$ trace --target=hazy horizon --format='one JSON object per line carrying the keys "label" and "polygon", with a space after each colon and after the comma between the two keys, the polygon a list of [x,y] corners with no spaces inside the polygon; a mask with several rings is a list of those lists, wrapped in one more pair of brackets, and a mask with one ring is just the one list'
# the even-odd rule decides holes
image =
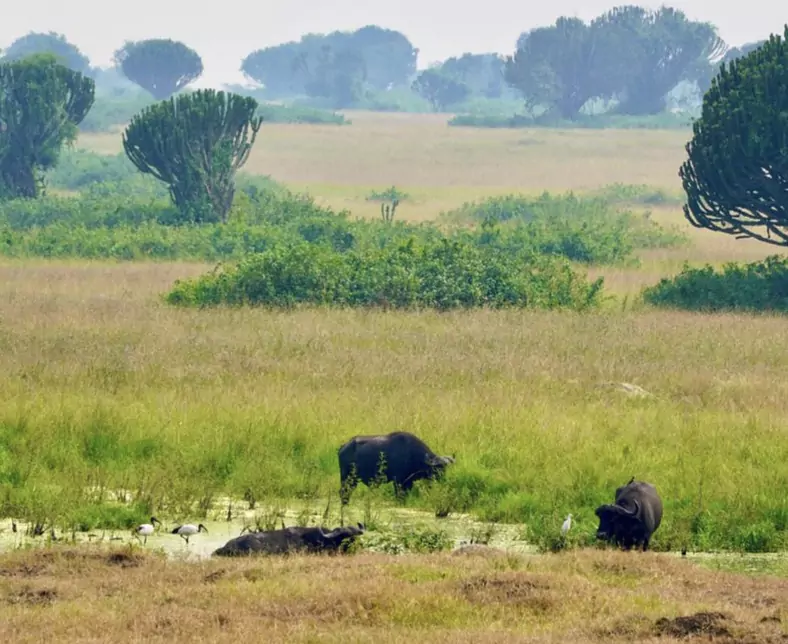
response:
{"label": "hazy horizon", "polygon": [[[195,5],[184,0],[171,0],[166,4],[149,0],[136,0],[130,13],[128,3],[76,0],[65,5],[48,1],[20,6],[5,16],[0,24],[0,48],[5,48],[17,38],[31,32],[59,32],[80,48],[94,66],[106,67],[110,64],[113,52],[127,40],[166,37],[182,41],[202,55],[205,71],[194,87],[244,82],[239,68],[242,59],[254,50],[297,39],[306,33],[356,29],[365,25],[374,24],[404,33],[419,50],[419,67],[463,53],[513,52],[517,38],[523,31],[551,24],[560,16],[574,16],[587,20],[623,3],[597,0],[560,0],[531,8],[505,0],[491,0],[483,4],[488,16],[482,21],[476,5],[451,3],[446,0],[401,0],[398,4],[376,1],[361,5],[342,0],[327,4],[312,0],[303,0],[296,10],[291,3],[271,1],[264,11],[242,0],[224,0],[221,14],[196,12]],[[711,0],[679,0],[667,3],[656,1],[631,3],[650,8],[665,4],[684,11],[690,19],[711,22],[717,26],[721,37],[732,46],[766,38],[772,33],[782,33],[787,19],[776,3],[759,0],[727,7]],[[117,6],[117,15],[107,7]]]}

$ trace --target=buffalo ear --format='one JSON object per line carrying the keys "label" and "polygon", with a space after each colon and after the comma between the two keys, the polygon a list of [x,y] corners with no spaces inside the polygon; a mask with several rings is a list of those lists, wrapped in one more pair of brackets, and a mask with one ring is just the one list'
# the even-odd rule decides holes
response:
{"label": "buffalo ear", "polygon": [[357,524],[359,528],[362,532],[365,531],[365,527],[363,523],[361,522],[360,522]]}

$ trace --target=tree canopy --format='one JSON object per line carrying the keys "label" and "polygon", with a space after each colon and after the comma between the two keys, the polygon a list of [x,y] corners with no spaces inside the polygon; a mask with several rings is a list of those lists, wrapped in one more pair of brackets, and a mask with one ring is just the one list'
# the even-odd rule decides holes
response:
{"label": "tree canopy", "polygon": [[477,54],[465,53],[461,56],[448,58],[440,65],[440,72],[445,75],[466,86],[471,94],[493,98],[501,98],[506,88],[504,77],[504,58],[496,53]]}
{"label": "tree canopy", "polygon": [[264,86],[267,94],[273,98],[303,94],[327,99],[335,107],[347,106],[361,98],[366,90],[381,91],[394,86],[407,86],[415,73],[418,51],[404,35],[399,32],[369,25],[352,32],[337,31],[326,34],[306,34],[297,42],[293,41],[251,52],[242,62],[241,70],[247,77]]}
{"label": "tree canopy", "polygon": [[235,188],[234,179],[236,172],[247,160],[263,118],[254,116],[259,104],[254,98],[212,90],[196,90],[152,105],[135,115],[122,135],[123,146],[127,156],[141,172],[146,173],[167,184],[173,201],[185,220],[198,223],[225,221],[232,205]]}
{"label": "tree canopy", "polygon": [[411,89],[429,102],[435,111],[439,111],[466,99],[470,93],[469,87],[438,68],[433,68],[422,71],[413,82]]}
{"label": "tree canopy", "polygon": [[788,24],[782,38],[774,34],[761,46],[742,56],[722,64],[703,100],[701,117],[693,123],[693,137],[686,147],[688,158],[678,171],[688,200],[683,213],[692,225],[741,237],[748,237],[778,245],[788,245],[788,116]]}
{"label": "tree canopy", "polygon": [[22,59],[0,64],[0,198],[37,198],[41,191],[40,174],[56,164],[63,144],[75,139],[78,125],[85,117],[93,104],[95,91],[93,80],[59,63],[53,54],[35,54]]}
{"label": "tree canopy", "polygon": [[90,61],[79,49],[78,47],[67,41],[64,35],[53,32],[45,33],[30,32],[14,41],[4,52],[2,62],[9,62],[22,59],[33,54],[48,53],[54,55],[58,62],[66,67],[86,75],[90,69]]}
{"label": "tree canopy", "polygon": [[203,72],[203,64],[200,55],[183,43],[169,39],[150,39],[136,42],[128,42],[114,54],[114,62],[128,79],[143,88],[159,100],[168,98],[199,78]]}
{"label": "tree canopy", "polygon": [[505,77],[508,83],[520,91],[528,104],[545,106],[563,118],[574,119],[590,99],[618,100],[618,112],[628,114],[651,114],[664,110],[666,94],[688,76],[692,67],[702,60],[709,61],[720,55],[726,47],[711,24],[688,20],[681,11],[665,7],[653,11],[631,5],[616,7],[587,23],[577,18],[560,17],[553,26],[537,28],[522,34],[518,40],[516,53],[506,58]]}

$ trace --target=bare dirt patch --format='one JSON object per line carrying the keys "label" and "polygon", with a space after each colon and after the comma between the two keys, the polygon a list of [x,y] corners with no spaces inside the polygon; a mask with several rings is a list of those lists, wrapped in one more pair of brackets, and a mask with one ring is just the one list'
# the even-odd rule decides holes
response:
{"label": "bare dirt patch", "polygon": [[29,587],[26,587],[8,596],[7,602],[11,604],[19,604],[47,606],[53,604],[58,595],[56,590],[49,588],[34,589]]}
{"label": "bare dirt patch", "polygon": [[721,612],[700,612],[691,615],[681,616],[671,619],[663,617],[655,621],[655,630],[660,635],[683,638],[701,635],[715,637],[731,636],[730,630],[724,625],[730,618]]}
{"label": "bare dirt patch", "polygon": [[534,610],[545,612],[553,608],[554,602],[549,595],[550,587],[544,580],[522,573],[517,573],[509,575],[489,576],[480,576],[463,581],[460,586],[462,595],[470,602],[476,604],[504,603],[525,605]]}

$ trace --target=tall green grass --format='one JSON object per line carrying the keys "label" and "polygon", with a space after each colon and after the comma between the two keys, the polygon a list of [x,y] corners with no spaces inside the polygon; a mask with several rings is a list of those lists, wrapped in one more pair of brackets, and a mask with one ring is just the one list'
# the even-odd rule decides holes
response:
{"label": "tall green grass", "polygon": [[[0,364],[0,489],[2,515],[72,527],[129,524],[155,513],[178,520],[204,515],[222,495],[256,498],[260,504],[300,499],[322,506],[338,491],[337,448],[352,435],[407,429],[423,437],[436,452],[456,455],[457,461],[440,484],[419,483],[405,504],[426,511],[468,512],[478,519],[521,523],[525,539],[548,543],[569,511],[575,516],[573,544],[593,543],[596,506],[612,501],[614,489],[634,476],[655,483],[665,503],[664,519],[653,543],[655,549],[725,549],[763,551],[784,548],[788,521],[788,502],[777,492],[785,484],[788,441],[784,440],[786,344],[783,326],[773,319],[663,315],[564,315],[543,313],[387,314],[310,310],[286,313],[246,310],[161,310],[154,295],[168,281],[130,269],[58,269],[55,283],[49,271],[30,267],[5,283]],[[616,379],[641,383],[654,397],[636,398],[598,384]],[[351,502],[351,512],[362,512],[363,490]],[[121,503],[112,494],[119,489],[128,491]]]}

